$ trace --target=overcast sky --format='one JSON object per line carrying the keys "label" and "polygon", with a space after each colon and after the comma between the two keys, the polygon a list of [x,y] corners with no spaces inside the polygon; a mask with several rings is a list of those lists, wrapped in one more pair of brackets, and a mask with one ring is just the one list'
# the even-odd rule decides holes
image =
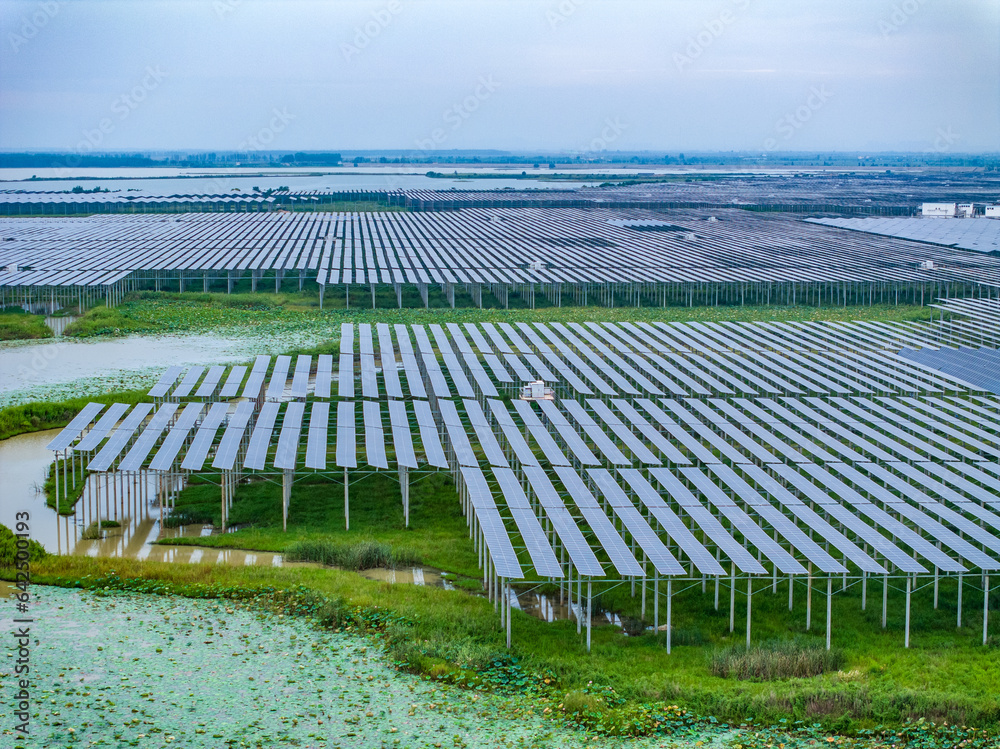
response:
{"label": "overcast sky", "polygon": [[126,0],[44,0],[37,2],[1,1],[0,148],[77,150],[168,149],[484,149],[597,151],[606,150],[901,150],[1000,151],[1000,2],[996,0],[540,0],[378,0],[374,2],[270,0]]}

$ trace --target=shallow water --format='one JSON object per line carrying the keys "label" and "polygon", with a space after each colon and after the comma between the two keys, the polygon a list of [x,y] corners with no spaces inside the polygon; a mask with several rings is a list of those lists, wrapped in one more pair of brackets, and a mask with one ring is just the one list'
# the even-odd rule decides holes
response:
{"label": "shallow water", "polygon": [[[5,746],[144,746],[217,747],[221,746],[380,747],[406,746],[529,747],[619,746],[619,741],[595,738],[541,717],[520,700],[445,686],[394,670],[370,641],[352,634],[320,632],[301,618],[260,615],[216,601],[132,594],[97,595],[80,591],[36,586],[32,589],[31,624],[32,711],[30,740],[15,738],[9,719],[0,726],[0,742]],[[661,746],[663,739],[626,742],[629,747]],[[10,600],[0,600],[0,612],[9,617],[14,610]],[[5,658],[0,675],[6,678],[11,668]],[[0,619],[4,631],[10,631],[12,620]]]}
{"label": "shallow water", "polygon": [[[144,481],[112,475],[91,476],[73,516],[60,517],[48,506],[40,489],[54,455],[45,447],[60,430],[47,430],[0,441],[0,473],[3,477],[2,489],[3,500],[0,504],[0,524],[13,527],[17,513],[29,512],[30,536],[53,553],[106,557],[123,557],[154,561],[215,564],[285,566],[282,555],[273,553],[185,546],[162,546],[152,543],[163,538],[208,536],[214,531],[211,526],[188,526],[164,529],[157,498],[157,482],[154,477]],[[121,527],[104,529],[102,539],[83,540],[82,533],[97,519],[117,521]]]}
{"label": "shallow water", "polygon": [[119,378],[122,373],[144,371],[153,368],[160,372],[169,365],[219,364],[247,359],[250,355],[247,338],[230,338],[202,335],[178,336],[132,336],[118,339],[87,341],[64,338],[0,347],[0,393],[48,384],[72,382],[79,379],[114,375]]}
{"label": "shallow water", "polygon": [[[209,564],[281,566],[318,566],[313,564],[287,562],[280,553],[226,549],[194,545],[159,545],[155,541],[175,537],[198,538],[213,535],[213,526],[192,525],[173,528],[164,527],[157,497],[160,490],[168,487],[166,481],[152,474],[144,480],[112,474],[90,477],[73,516],[59,516],[47,506],[40,488],[54,456],[45,446],[59,433],[58,429],[22,435],[0,442],[0,474],[3,478],[3,500],[0,504],[0,524],[13,527],[17,512],[29,512],[31,537],[53,553],[108,558],[126,558],[182,564]],[[532,591],[516,591],[511,606],[544,620],[570,619],[574,621],[587,615],[577,599],[571,603],[565,588],[561,594],[549,596]],[[455,589],[447,573],[424,567],[406,567],[397,569],[376,568],[360,571],[362,577],[392,584],[409,584]],[[96,521],[109,519],[119,522],[120,526],[103,529],[101,539],[83,539],[83,532]],[[614,614],[592,611],[591,624],[621,626],[621,620]]]}

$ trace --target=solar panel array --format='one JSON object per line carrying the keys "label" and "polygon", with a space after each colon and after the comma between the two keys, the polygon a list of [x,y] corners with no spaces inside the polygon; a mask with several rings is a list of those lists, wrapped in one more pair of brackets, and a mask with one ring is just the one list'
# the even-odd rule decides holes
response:
{"label": "solar panel array", "polygon": [[[754,214],[733,209],[669,212],[671,231],[644,231],[649,222],[662,224],[663,214],[636,209],[543,208],[539,209],[471,208],[463,210],[421,213],[190,213],[169,217],[145,215],[98,215],[85,218],[0,219],[4,240],[0,252],[0,287],[71,286],[132,282],[235,279],[247,273],[255,282],[264,272],[279,278],[286,275],[324,287],[357,284],[612,284],[907,283],[1000,283],[1000,258],[884,236],[851,232],[776,214]],[[918,267],[925,260],[935,261],[934,270]]]}
{"label": "solar panel array", "polygon": [[[342,327],[339,357],[259,358],[250,368],[169,370],[154,388],[158,403],[107,408],[92,405],[52,442],[52,449],[89,451],[91,470],[204,470],[206,463],[220,470],[450,470],[454,476],[485,564],[504,578],[723,576],[731,567],[746,575],[870,574],[991,571],[1000,564],[1000,397],[975,382],[968,370],[934,366],[963,352],[940,345],[939,323],[589,323]],[[554,393],[540,400],[522,400],[519,386],[545,370]],[[246,399],[203,404],[223,381]],[[916,361],[899,353],[912,346],[934,360]]]}

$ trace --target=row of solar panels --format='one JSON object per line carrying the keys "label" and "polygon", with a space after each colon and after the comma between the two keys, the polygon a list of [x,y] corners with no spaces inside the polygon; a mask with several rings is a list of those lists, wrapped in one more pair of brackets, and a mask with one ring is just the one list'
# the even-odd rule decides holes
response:
{"label": "row of solar panels", "polygon": [[[148,394],[155,398],[268,398],[331,398],[336,380],[336,397],[355,398],[357,379],[364,398],[475,397],[477,393],[497,398],[499,387],[537,380],[564,384],[580,395],[716,395],[731,396],[937,392],[976,388],[961,378],[958,370],[939,371],[927,360],[901,357],[891,351],[847,351],[847,334],[854,333],[872,347],[893,343],[883,332],[835,327],[828,336],[784,328],[738,331],[710,325],[649,323],[464,324],[441,325],[357,325],[358,353],[354,350],[355,328],[350,323],[342,325],[337,372],[332,355],[297,356],[293,370],[291,356],[258,356],[253,365],[199,367],[169,367]],[[895,341],[929,343],[908,330],[897,333]]]}
{"label": "row of solar panels", "polygon": [[929,350],[916,350],[904,349],[899,355],[944,373],[957,376],[983,390],[1000,394],[1000,349],[983,347],[976,349],[964,347],[957,350],[951,349]]}
{"label": "row of solar panels", "polygon": [[[740,213],[710,224],[702,216],[686,215],[677,220],[698,232],[639,232],[610,222],[616,220],[658,216],[638,211],[474,209],[436,213],[330,213],[276,220],[272,213],[185,214],[185,221],[144,222],[126,215],[101,216],[94,220],[65,219],[62,224],[73,229],[72,237],[60,231],[58,219],[47,219],[52,231],[39,231],[28,220],[6,219],[3,232],[13,241],[0,248],[0,265],[27,265],[40,270],[214,271],[307,269],[318,284],[435,283],[618,283],[925,282],[990,280],[1000,284],[1000,261],[984,255],[969,260],[949,249],[865,235],[789,220],[776,220]],[[289,221],[328,227],[305,242],[283,236]],[[934,269],[920,269],[920,261],[936,260]]]}
{"label": "row of solar panels", "polygon": [[[905,572],[928,572],[921,560],[946,572],[967,571],[960,560],[985,571],[998,566],[983,549],[1000,553],[1000,463],[994,462],[887,462],[767,464],[713,462],[703,466],[617,468],[617,475],[604,467],[574,468],[546,443],[546,433],[526,402],[514,408],[564,488],[560,493],[525,441],[511,451],[520,459],[511,467],[500,455],[482,409],[472,400],[465,404],[467,417],[491,467],[490,472],[537,575],[556,578],[563,575],[550,540],[557,537],[581,575],[604,575],[603,567],[577,523],[583,523],[621,576],[641,575],[643,568],[615,528],[618,521],[660,575],[684,574],[683,567],[667,546],[671,540],[701,574],[723,575],[722,554],[743,573],[766,574],[753,552],[760,552],[782,574],[806,574],[803,560],[830,574],[843,572],[846,560],[868,573],[884,572],[878,557]],[[276,446],[271,439],[280,405],[266,403],[252,426],[253,404],[239,404],[215,443],[227,406],[215,403],[198,425],[202,404],[164,404],[154,413],[136,440],[132,437],[153,410],[151,404],[113,405],[74,448],[89,451],[104,443],[87,468],[107,471],[119,456],[118,471],[138,470],[158,443],[149,467],[155,470],[173,467],[181,448],[188,447],[180,466],[194,471],[203,468],[211,447],[216,447],[212,468],[230,470],[242,451],[244,468],[262,469],[269,454],[276,469],[296,467],[306,405],[292,402],[285,408]],[[442,400],[445,429],[499,575],[523,577],[512,542],[454,404]],[[312,405],[307,431],[305,466],[326,469],[329,403]],[[355,467],[355,403],[341,402],[336,421],[336,466]],[[367,402],[362,407],[368,464],[387,468],[380,404]],[[405,405],[397,402],[388,410],[397,464],[417,468]],[[430,410],[418,408],[415,413],[429,463],[442,467],[448,466]],[[64,449],[101,408],[93,403],[50,445],[51,449]],[[502,404],[489,403],[507,441],[521,432]],[[565,493],[576,503],[572,513],[562,501]],[[839,561],[828,552],[831,545],[842,555]],[[714,557],[706,539],[719,550]]]}
{"label": "row of solar panels", "polygon": [[[579,576],[608,575],[600,553],[621,577],[648,575],[647,561],[659,575],[726,575],[731,568],[746,574],[769,574],[762,561],[770,562],[772,574],[846,573],[848,564],[867,574],[882,574],[893,568],[906,573],[967,572],[970,567],[989,572],[1000,567],[1000,470],[995,463],[909,466],[898,462],[885,467],[868,463],[861,469],[840,463],[823,466],[756,465],[634,469],[553,467],[551,475],[539,467],[525,467],[518,473],[509,468],[491,466],[488,477],[479,466],[462,466],[463,487],[500,577],[524,578],[523,562],[493,496],[500,496],[537,577],[565,577],[556,551],[564,547]],[[986,499],[967,498],[963,487]]]}
{"label": "row of solar panels", "polygon": [[[990,396],[934,398],[841,398],[609,400],[514,401],[486,400],[486,409],[477,400],[437,401],[438,414],[458,465],[475,466],[483,460],[495,466],[618,466],[743,464],[992,461],[1000,461],[1000,402]],[[147,466],[155,470],[170,470],[184,442],[195,435],[181,468],[200,471],[213,446],[216,450],[213,468],[231,469],[248,428],[253,448],[242,467],[261,470],[273,444],[273,468],[297,468],[301,434],[307,432],[305,468],[325,468],[330,417],[336,416],[336,465],[356,467],[356,414],[362,414],[368,465],[387,468],[383,419],[387,413],[398,465],[414,468],[410,414],[414,414],[429,465],[446,468],[431,406],[428,401],[339,402],[334,410],[328,402],[310,403],[308,427],[304,426],[306,403],[265,403],[257,414],[254,401],[241,401],[235,408],[222,401],[206,409],[199,403],[138,404],[130,413],[124,403],[111,405],[92,428],[87,429],[104,407],[91,403],[50,443],[50,449],[94,451],[112,434],[90,463],[91,470],[107,471],[118,461],[119,471],[144,468],[153,448],[163,439],[162,449]],[[123,458],[124,447],[141,431],[139,438]]]}

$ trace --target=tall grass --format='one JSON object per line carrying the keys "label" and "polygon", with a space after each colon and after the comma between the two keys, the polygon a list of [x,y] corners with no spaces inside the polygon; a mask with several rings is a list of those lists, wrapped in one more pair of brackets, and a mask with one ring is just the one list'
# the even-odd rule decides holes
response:
{"label": "tall grass", "polygon": [[46,323],[43,316],[26,312],[21,308],[0,307],[0,341],[9,340],[39,339],[52,337],[53,333]]}
{"label": "tall grass", "polygon": [[[0,569],[9,569],[14,567],[17,553],[17,538],[12,530],[0,523]],[[36,540],[28,540],[28,555],[31,562],[38,561],[48,556],[48,552]]]}
{"label": "tall grass", "polygon": [[837,670],[843,665],[844,657],[838,650],[829,650],[817,643],[805,643],[798,639],[790,641],[770,641],[748,648],[744,646],[734,646],[716,649],[710,654],[710,670],[715,676],[740,680],[769,681],[778,679],[810,677]]}
{"label": "tall grass", "polygon": [[349,570],[359,570],[377,568],[392,568],[417,565],[421,563],[420,558],[410,550],[394,547],[386,543],[371,539],[366,539],[352,543],[339,543],[326,539],[311,539],[296,542],[289,546],[284,554],[284,558],[289,561],[314,562]]}

